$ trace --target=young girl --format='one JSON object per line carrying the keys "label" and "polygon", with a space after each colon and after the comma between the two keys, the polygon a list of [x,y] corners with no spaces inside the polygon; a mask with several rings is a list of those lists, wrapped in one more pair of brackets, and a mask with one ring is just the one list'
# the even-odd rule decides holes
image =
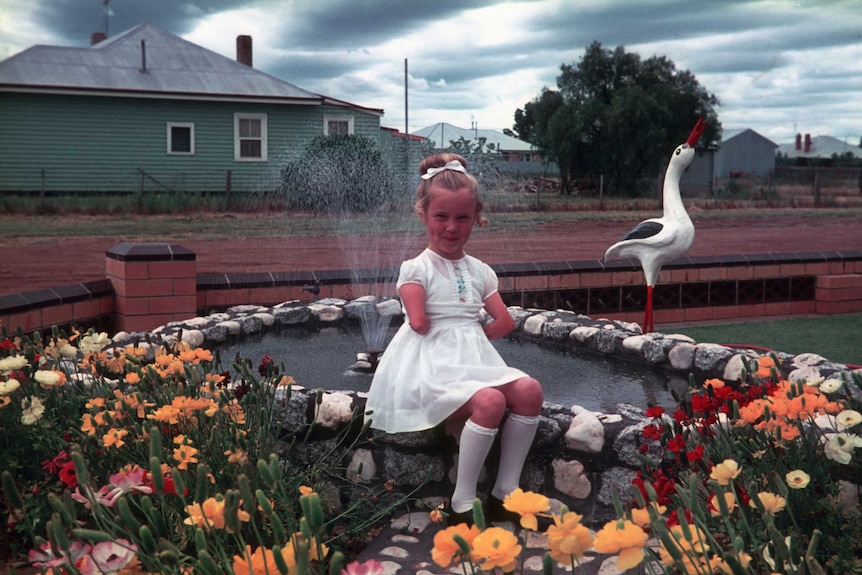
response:
{"label": "young girl", "polygon": [[[429,246],[417,257],[402,263],[396,286],[407,318],[386,349],[372,382],[367,402],[372,427],[389,433],[410,432],[432,428],[443,422],[464,423],[460,436],[455,490],[451,498],[450,522],[472,521],[471,512],[479,475],[505,414],[509,413],[501,432],[501,455],[498,475],[489,497],[487,515],[493,521],[512,517],[502,507],[503,498],[518,487],[523,465],[534,438],[543,400],[541,384],[520,370],[507,366],[489,340],[505,336],[514,329],[514,323],[499,293],[497,276],[488,265],[464,253],[474,224],[485,225],[476,179],[466,172],[466,160],[457,154],[437,154],[422,160],[415,209],[427,231]],[[483,326],[481,312],[484,308],[492,320]]]}

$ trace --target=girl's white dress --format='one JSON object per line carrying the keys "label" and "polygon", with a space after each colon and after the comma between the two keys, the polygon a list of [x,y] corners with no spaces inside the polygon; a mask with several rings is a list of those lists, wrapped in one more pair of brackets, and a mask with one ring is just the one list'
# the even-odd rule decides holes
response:
{"label": "girl's white dress", "polygon": [[439,424],[460,407],[479,389],[502,385],[526,376],[523,371],[507,366],[482,330],[480,312],[486,299],[497,291],[498,280],[493,270],[486,264],[468,255],[453,262],[427,249],[417,257],[402,263],[396,288],[408,283],[417,283],[424,287],[426,295],[425,307],[430,323],[430,331],[422,336],[411,329],[407,317],[383,354],[372,381],[366,406],[370,411],[371,427],[390,433],[418,431],[431,428]]}

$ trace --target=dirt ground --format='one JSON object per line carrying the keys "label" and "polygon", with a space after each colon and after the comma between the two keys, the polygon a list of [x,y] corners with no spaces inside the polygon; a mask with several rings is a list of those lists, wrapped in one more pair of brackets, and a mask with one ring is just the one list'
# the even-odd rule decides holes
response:
{"label": "dirt ground", "polygon": [[[424,248],[425,239],[420,233],[407,236],[367,237],[347,245],[342,237],[321,237],[229,238],[216,241],[204,241],[191,238],[156,238],[136,241],[162,241],[179,244],[197,253],[197,273],[248,273],[392,266]],[[745,217],[701,218],[692,213],[696,231],[695,241],[689,253],[694,256],[846,250],[862,250],[862,215],[833,221],[825,218],[783,216],[769,219]],[[74,237],[38,242],[0,243],[0,296],[104,278],[105,251],[118,243],[131,240],[121,237]],[[573,224],[546,224],[538,229],[525,229],[517,234],[492,231],[493,227],[475,232],[468,245],[469,253],[489,263],[514,263],[601,259],[605,250],[627,232],[637,221],[609,221],[587,220]]]}

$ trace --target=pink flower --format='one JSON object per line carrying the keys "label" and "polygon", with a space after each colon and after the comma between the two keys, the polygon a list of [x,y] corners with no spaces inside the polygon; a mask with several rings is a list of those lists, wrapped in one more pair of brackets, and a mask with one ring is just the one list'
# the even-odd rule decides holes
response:
{"label": "pink flower", "polygon": [[83,562],[80,568],[82,575],[97,575],[117,573],[120,570],[126,567],[135,556],[137,549],[135,545],[124,539],[118,539],[114,541],[100,542],[94,546],[90,554],[91,561]]}
{"label": "pink flower", "polygon": [[33,566],[38,567],[46,567],[51,568],[66,565],[78,565],[84,557],[88,555],[91,549],[90,545],[84,544],[78,541],[71,542],[68,555],[62,555],[56,556],[51,549],[50,543],[46,542],[37,549],[30,550],[28,554],[28,559]]}
{"label": "pink flower", "polygon": [[382,564],[374,559],[371,559],[361,564],[357,560],[347,565],[342,571],[342,575],[382,575],[384,572],[384,568]]}

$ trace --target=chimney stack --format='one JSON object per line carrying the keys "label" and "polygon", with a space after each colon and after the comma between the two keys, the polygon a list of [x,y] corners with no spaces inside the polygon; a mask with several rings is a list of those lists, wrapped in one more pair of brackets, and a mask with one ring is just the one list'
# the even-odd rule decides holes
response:
{"label": "chimney stack", "polygon": [[805,136],[804,147],[804,151],[805,153],[809,153],[811,151],[812,143],[811,137],[809,133],[806,133]]}
{"label": "chimney stack", "polygon": [[795,142],[795,151],[796,149],[798,151],[802,149],[802,137],[801,133],[797,133],[796,135]]}
{"label": "chimney stack", "polygon": [[107,35],[102,32],[91,32],[90,44],[91,46],[96,44],[106,39]]}
{"label": "chimney stack", "polygon": [[238,62],[246,65],[252,68],[252,37],[248,35],[239,35],[236,39],[236,59]]}

